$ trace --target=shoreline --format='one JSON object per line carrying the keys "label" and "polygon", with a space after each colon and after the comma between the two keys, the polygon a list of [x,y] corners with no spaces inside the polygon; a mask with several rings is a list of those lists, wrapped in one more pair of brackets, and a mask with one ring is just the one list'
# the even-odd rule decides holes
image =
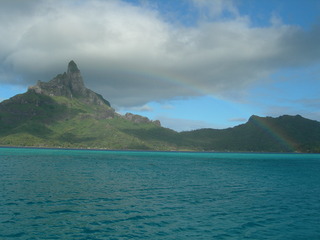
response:
{"label": "shoreline", "polygon": [[12,146],[0,145],[0,149],[2,148],[31,149],[48,150],[52,150],[83,151],[96,151],[117,152],[146,152],[173,153],[230,153],[237,154],[235,153],[251,154],[249,153],[256,154],[320,154],[320,153],[316,152],[278,152],[248,151],[205,151],[183,150],[152,150],[130,149],[114,149],[92,148],[74,148],[54,147],[50,147],[28,146]]}

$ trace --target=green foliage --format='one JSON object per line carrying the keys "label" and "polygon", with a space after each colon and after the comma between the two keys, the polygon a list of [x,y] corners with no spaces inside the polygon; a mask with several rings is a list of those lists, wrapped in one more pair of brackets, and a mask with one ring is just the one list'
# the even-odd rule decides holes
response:
{"label": "green foliage", "polygon": [[221,130],[205,129],[179,133],[166,128],[160,127],[153,123],[135,123],[117,115],[112,118],[104,117],[105,113],[114,111],[107,104],[101,105],[87,103],[78,98],[69,98],[60,96],[51,97],[35,93],[33,90],[24,94],[18,95],[0,104],[0,145],[15,146],[55,147],[72,148],[122,149],[157,150],[182,150],[205,151],[250,151],[283,152],[297,151],[304,152],[320,152],[320,123],[297,116],[284,116],[277,118],[260,118],[253,115],[247,123],[235,127]]}
{"label": "green foliage", "polygon": [[181,133],[183,139],[187,141],[190,146],[194,146],[209,151],[243,151],[266,152],[318,152],[320,144],[320,122],[309,120],[298,115],[296,116],[282,116],[278,118],[262,118],[255,116],[251,117],[247,123],[231,128],[221,130],[205,129]]}

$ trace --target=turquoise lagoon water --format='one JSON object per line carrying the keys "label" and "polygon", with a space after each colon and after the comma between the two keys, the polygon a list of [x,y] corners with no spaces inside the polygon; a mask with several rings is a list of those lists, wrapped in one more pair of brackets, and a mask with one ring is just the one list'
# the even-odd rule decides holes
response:
{"label": "turquoise lagoon water", "polygon": [[33,149],[0,148],[0,239],[142,239],[294,239],[320,239],[320,155],[292,154],[199,153],[135,152]]}

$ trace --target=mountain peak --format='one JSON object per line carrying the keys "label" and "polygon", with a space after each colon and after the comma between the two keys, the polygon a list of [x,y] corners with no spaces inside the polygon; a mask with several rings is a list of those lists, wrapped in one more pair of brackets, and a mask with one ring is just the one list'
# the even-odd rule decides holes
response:
{"label": "mountain peak", "polygon": [[260,117],[256,115],[252,115],[249,119],[248,122],[252,122],[251,123],[256,121],[261,118],[262,117]]}
{"label": "mountain peak", "polygon": [[67,71],[62,74],[59,74],[54,78],[48,82],[44,82],[40,81],[34,86],[29,87],[29,90],[34,91],[39,94],[43,94],[49,96],[63,96],[69,98],[78,98],[82,101],[88,103],[92,103],[100,105],[106,105],[110,106],[110,103],[107,101],[100,95],[85,87],[80,71],[75,62],[71,60],[68,65]]}
{"label": "mountain peak", "polygon": [[71,60],[68,65],[68,69],[67,72],[68,74],[77,72],[81,72],[80,71],[77,66],[76,63],[72,60]]}

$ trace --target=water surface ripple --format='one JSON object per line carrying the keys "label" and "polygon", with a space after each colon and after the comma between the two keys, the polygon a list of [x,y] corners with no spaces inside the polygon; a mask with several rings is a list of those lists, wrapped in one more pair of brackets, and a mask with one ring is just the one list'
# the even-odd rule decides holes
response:
{"label": "water surface ripple", "polygon": [[38,240],[47,239],[217,239],[301,239],[315,240],[320,238],[320,155],[291,154],[196,153],[127,152],[103,151],[28,149],[0,148],[0,239]]}

